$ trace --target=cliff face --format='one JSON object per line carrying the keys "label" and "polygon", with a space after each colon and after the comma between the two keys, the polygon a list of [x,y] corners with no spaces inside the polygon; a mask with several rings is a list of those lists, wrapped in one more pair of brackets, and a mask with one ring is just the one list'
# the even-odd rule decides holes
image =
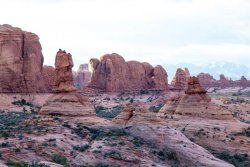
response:
{"label": "cliff face", "polygon": [[41,72],[42,72],[43,60],[42,50],[41,45],[39,41],[39,37],[35,34],[30,32],[23,31],[19,28],[13,27],[9,25],[0,25],[0,92],[9,93],[21,93],[44,92],[48,91],[44,88],[44,83]]}
{"label": "cliff face", "polygon": [[100,60],[96,59],[91,59],[90,62],[92,69],[92,73],[90,87],[97,88],[109,92],[130,91],[141,90],[143,89],[148,90],[152,89],[153,90],[167,90],[167,74],[165,70],[160,66],[153,67],[147,63],[143,63],[135,61],[130,61],[126,62],[123,57],[117,54],[113,53],[114,54],[108,54],[101,57]]}

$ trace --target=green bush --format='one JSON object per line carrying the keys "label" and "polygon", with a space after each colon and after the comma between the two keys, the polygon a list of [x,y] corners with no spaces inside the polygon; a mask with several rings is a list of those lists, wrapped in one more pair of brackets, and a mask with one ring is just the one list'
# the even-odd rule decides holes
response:
{"label": "green bush", "polygon": [[87,150],[87,148],[88,150],[90,146],[87,144],[81,146],[79,145],[73,146],[73,149],[78,151],[83,152]]}
{"label": "green bush", "polygon": [[49,167],[48,165],[42,164],[38,162],[35,161],[33,162],[28,163],[28,162],[19,161],[7,160],[6,165],[9,167]]}
{"label": "green bush", "polygon": [[140,138],[134,138],[133,140],[133,144],[137,147],[139,147],[144,144],[144,141]]}
{"label": "green bush", "polygon": [[26,120],[32,120],[37,119],[37,115],[33,113],[15,112],[9,112],[5,113],[0,113],[0,138],[8,138],[17,136],[20,139],[22,139],[22,135],[20,137],[20,134],[26,133],[35,132],[47,131],[48,127],[44,125],[34,124],[28,124],[27,125]]}
{"label": "green bush", "polygon": [[120,114],[123,110],[123,107],[121,105],[117,105],[119,106],[116,106],[112,108],[109,108],[111,109],[101,106],[99,106],[95,107],[96,114],[99,118],[100,117],[108,119],[111,119],[115,117]]}
{"label": "green bush", "polygon": [[162,104],[160,104],[156,106],[151,106],[149,109],[150,112],[158,113],[160,110],[164,105]]}
{"label": "green bush", "polygon": [[177,161],[177,157],[176,152],[167,150],[163,149],[165,150],[162,150],[158,152],[158,156],[162,161],[171,160]]}
{"label": "green bush", "polygon": [[13,105],[22,106],[28,106],[33,107],[34,105],[33,104],[29,102],[24,99],[20,99],[22,100],[13,101],[12,103]]}
{"label": "green bush", "polygon": [[67,160],[65,157],[57,154],[53,154],[51,157],[51,161],[55,163],[63,165],[64,167],[68,167]]}
{"label": "green bush", "polygon": [[230,155],[230,154],[226,152],[222,152],[215,155],[218,158],[228,162],[236,166],[237,167],[249,167],[250,161],[248,159],[248,155],[246,154],[240,154]]}
{"label": "green bush", "polygon": [[122,157],[120,153],[121,152],[115,151],[111,151],[107,153],[106,152],[104,156],[105,158],[108,157],[116,159],[122,159]]}
{"label": "green bush", "polygon": [[141,89],[140,94],[143,95],[149,94],[149,91],[147,90],[142,90]]}

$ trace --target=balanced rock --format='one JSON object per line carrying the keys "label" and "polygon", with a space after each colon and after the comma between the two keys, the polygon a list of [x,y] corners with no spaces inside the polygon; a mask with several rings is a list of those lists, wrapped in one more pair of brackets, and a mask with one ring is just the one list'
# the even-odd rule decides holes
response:
{"label": "balanced rock", "polygon": [[172,86],[174,90],[182,91],[186,90],[187,86],[187,82],[190,75],[190,74],[187,68],[184,69],[184,70],[180,68],[178,68],[174,77],[171,83]]}
{"label": "balanced rock", "polygon": [[55,65],[56,67],[55,71],[56,75],[56,79],[55,90],[56,94],[51,95],[49,98],[43,106],[40,113],[46,115],[72,116],[84,116],[95,115],[94,109],[88,97],[83,97],[78,93],[76,91],[73,84],[73,76],[72,72],[73,62],[72,57],[71,55],[66,53],[65,51],[60,50],[57,52]]}
{"label": "balanced rock", "polygon": [[126,62],[123,57],[117,54],[113,53],[114,54],[107,54],[101,57],[100,60],[96,59],[91,59],[90,62],[92,69],[92,73],[90,87],[99,89],[104,91],[111,92],[132,91],[143,90],[163,90],[161,91],[167,90],[167,74],[165,70],[160,66],[153,67],[147,63],[142,63],[135,61],[130,61]]}
{"label": "balanced rock", "polygon": [[41,45],[39,41],[39,37],[35,34],[30,32],[23,31],[19,28],[13,27],[9,25],[0,25],[0,92],[9,93],[27,93],[46,92],[41,72],[42,72],[43,60],[42,50]]}
{"label": "balanced rock", "polygon": [[55,72],[56,76],[55,81],[55,92],[71,92],[76,90],[74,86],[72,70],[73,66],[73,62],[71,54],[61,50],[61,48],[57,53],[55,61]]}
{"label": "balanced rock", "polygon": [[75,84],[77,88],[82,89],[88,86],[91,80],[91,71],[90,73],[88,64],[81,64],[79,67],[78,71],[77,71],[75,80]]}

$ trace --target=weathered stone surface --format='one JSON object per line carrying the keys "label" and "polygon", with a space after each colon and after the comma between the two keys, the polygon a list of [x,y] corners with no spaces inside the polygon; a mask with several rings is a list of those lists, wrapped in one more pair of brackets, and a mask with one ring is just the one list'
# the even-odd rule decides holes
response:
{"label": "weathered stone surface", "polygon": [[167,90],[167,74],[165,70],[160,66],[156,66],[154,69],[149,63],[142,63],[135,61],[130,61],[126,62],[120,55],[114,53],[112,54],[108,54],[101,57],[100,60],[96,59],[91,59],[90,62],[92,69],[92,75],[91,80],[90,87],[97,88],[109,92],[132,91],[145,89],[150,90],[148,89],[159,90]]}
{"label": "weathered stone surface", "polygon": [[221,160],[215,157],[205,149],[202,147],[192,142],[184,135],[179,131],[172,128],[166,126],[156,125],[148,125],[142,124],[138,124],[133,126],[130,126],[127,130],[131,135],[142,139],[148,143],[152,144],[157,148],[169,150],[173,152],[175,152],[177,160],[180,162],[181,166],[189,165],[192,166],[216,167],[232,167],[234,166]]}
{"label": "weathered stone surface", "polygon": [[55,85],[55,80],[56,76],[55,72],[55,68],[51,66],[45,66],[47,65],[43,66],[42,72],[42,76],[44,81],[44,85],[47,91],[48,92],[52,92]]}
{"label": "weathered stone surface", "polygon": [[197,77],[190,77],[188,81],[188,86],[184,96],[182,96],[170,99],[166,104],[160,111],[159,113],[163,113],[171,115],[179,116],[184,117],[196,117],[210,119],[212,119],[233,120],[233,117],[231,113],[224,108],[215,104],[211,103],[211,98],[206,94],[206,90],[200,85],[199,80]]}
{"label": "weathered stone surface", "polygon": [[79,67],[78,72],[77,70],[75,81],[75,85],[78,89],[82,89],[88,86],[91,80],[91,71],[90,73],[88,64],[81,64]]}
{"label": "weathered stone surface", "polygon": [[25,93],[46,92],[46,89],[44,88],[44,84],[41,73],[42,69],[43,61],[42,49],[39,41],[39,37],[35,34],[30,32],[23,31],[19,28],[13,27],[9,25],[0,25],[0,92],[11,93]]}
{"label": "weathered stone surface", "polygon": [[150,112],[145,108],[141,106],[132,107],[130,104],[125,107],[125,113],[123,112],[118,116],[111,121],[117,125],[127,126],[126,130],[130,135],[141,139],[146,142],[154,145],[154,147],[164,150],[165,149],[174,152],[176,157],[175,157],[178,162],[183,165],[204,166],[211,166],[226,167],[233,166],[229,164],[216,158],[210,153],[206,150],[200,146],[192,142],[188,139],[179,131],[170,127],[166,126],[165,122],[158,118],[154,113]]}
{"label": "weathered stone surface", "polygon": [[55,61],[55,72],[56,76],[55,81],[55,92],[59,92],[57,93],[64,92],[69,92],[74,91],[76,90],[74,86],[73,77],[72,71],[73,63],[72,57],[70,53],[66,53],[66,52],[60,49],[57,53]]}
{"label": "weathered stone surface", "polygon": [[184,69],[184,70],[180,68],[178,68],[174,77],[171,83],[171,87],[172,86],[174,90],[182,91],[186,90],[187,86],[187,82],[190,75],[190,74],[187,68]]}
{"label": "weathered stone surface", "polygon": [[68,116],[91,116],[95,115],[95,111],[93,106],[91,105],[90,101],[87,97],[83,97],[78,94],[75,92],[70,92],[66,93],[58,93],[51,96],[49,98],[45,104],[43,106],[40,112],[43,115],[49,115]]}
{"label": "weathered stone surface", "polygon": [[55,81],[55,89],[54,89],[56,94],[51,95],[43,106],[40,112],[40,114],[45,115],[49,115],[70,116],[91,116],[95,115],[95,110],[88,97],[83,97],[79,94],[76,91],[75,87],[74,87],[72,70],[73,64],[72,56],[64,51],[60,49],[57,53],[55,61],[55,72],[56,76]]}

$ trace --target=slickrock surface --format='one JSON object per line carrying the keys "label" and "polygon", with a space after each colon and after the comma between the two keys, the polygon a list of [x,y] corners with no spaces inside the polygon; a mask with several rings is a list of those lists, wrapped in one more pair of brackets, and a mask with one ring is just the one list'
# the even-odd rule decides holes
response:
{"label": "slickrock surface", "polygon": [[148,111],[147,109],[141,106],[133,107],[130,105],[125,106],[125,113],[122,113],[115,118],[114,118],[112,122],[118,125],[128,125],[126,129],[130,134],[134,136],[142,139],[147,142],[152,144],[159,149],[166,150],[174,151],[176,154],[176,158],[182,166],[188,164],[194,166],[212,166],[225,167],[234,166],[225,162],[214,157],[213,155],[203,148],[193,143],[188,139],[179,131],[166,126],[164,122],[153,113]]}
{"label": "slickrock surface", "polygon": [[190,74],[187,68],[184,69],[184,70],[180,68],[178,68],[174,77],[171,83],[171,85],[173,88],[173,90],[183,91],[186,90],[187,86],[187,82],[190,75]]}
{"label": "slickrock surface", "polygon": [[59,93],[51,96],[48,100],[44,105],[41,110],[41,114],[49,115],[68,116],[93,116],[94,114],[94,109],[89,100],[87,97],[83,97],[78,94],[74,92],[70,93]]}
{"label": "slickrock surface", "polygon": [[215,151],[221,153],[224,151],[226,151],[233,155],[236,154],[245,154],[250,155],[250,145],[246,143],[247,137],[243,135],[236,135],[247,129],[249,125],[246,124],[239,121],[235,118],[227,107],[216,104],[214,104],[199,83],[198,78],[194,77],[190,77],[188,83],[188,87],[186,91],[184,96],[178,97],[174,99],[170,99],[160,111],[159,114],[161,117],[166,119],[169,126],[178,128],[180,130],[191,140],[200,145],[206,148],[209,148],[210,151]]}
{"label": "slickrock surface", "polygon": [[91,80],[91,71],[90,73],[88,64],[81,64],[79,67],[78,71],[77,71],[75,80],[75,84],[78,89],[82,89],[88,86]]}
{"label": "slickrock surface", "polygon": [[100,60],[96,59],[91,59],[90,62],[92,70],[92,75],[91,80],[90,87],[97,88],[109,92],[131,91],[146,90],[150,89],[155,90],[167,90],[167,74],[163,67],[159,66],[153,67],[147,63],[142,63],[135,61],[131,61],[125,62],[124,58],[117,54],[113,53],[114,54],[107,54],[101,57]]}
{"label": "slickrock surface", "polygon": [[41,45],[39,41],[39,37],[33,33],[24,31],[19,28],[13,27],[9,25],[0,25],[0,92],[9,93],[26,93],[47,92],[46,87],[45,89],[43,79],[41,74],[43,63],[43,58]]}

